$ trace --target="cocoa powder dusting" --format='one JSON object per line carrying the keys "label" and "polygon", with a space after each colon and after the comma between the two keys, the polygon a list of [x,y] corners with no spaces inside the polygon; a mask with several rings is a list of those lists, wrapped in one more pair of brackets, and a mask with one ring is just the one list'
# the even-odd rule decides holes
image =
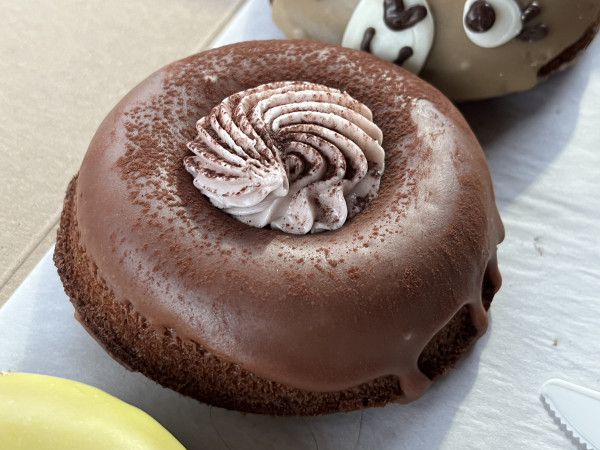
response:
{"label": "cocoa powder dusting", "polygon": [[[493,208],[475,191],[489,188],[487,178],[481,186],[473,185],[474,194],[458,202],[457,215],[482,218],[467,226],[455,221],[446,228],[445,245],[434,244],[408,253],[412,230],[403,228],[416,205],[418,183],[427,174],[428,150],[415,135],[416,127],[410,116],[411,102],[421,98],[432,103],[461,130],[469,128],[448,100],[401,68],[365,53],[311,42],[274,41],[269,43],[242,43],[192,56],[166,67],[137,88],[109,118],[117,124],[118,131],[104,134],[123,144],[118,150],[96,150],[88,160],[90,165],[110,159],[116,185],[101,186],[120,203],[114,216],[99,219],[96,211],[79,215],[89,221],[81,229],[93,229],[98,236],[107,231],[112,250],[101,249],[108,261],[95,279],[110,271],[109,282],[99,282],[107,292],[113,292],[119,308],[127,302],[127,314],[143,324],[145,338],[167,342],[181,350],[189,364],[195,356],[188,352],[200,352],[212,367],[226,368],[257,383],[254,394],[277,410],[291,395],[297,402],[307,391],[332,392],[362,385],[385,386],[384,401],[360,397],[359,404],[380,404],[403,395],[395,371],[398,366],[398,325],[408,314],[420,321],[422,309],[435,310],[432,329],[440,329],[460,307],[435,298],[415,309],[413,303],[432,288],[433,280],[448,278],[441,290],[463,296],[466,283],[446,276],[477,253],[482,260],[471,264],[486,266],[490,251],[457,248],[465,238],[485,246],[499,225],[486,225],[485,217]],[[228,95],[269,82],[290,80],[314,82],[345,91],[371,109],[375,123],[382,129],[386,163],[378,197],[337,231],[299,237],[244,225],[211,205],[193,186],[191,177],[183,168],[183,159],[191,154],[185,144],[196,137],[195,123]],[[380,331],[395,342],[382,360],[372,361],[375,373],[361,362],[372,357],[373,342],[381,342]],[[238,382],[220,372],[224,381],[223,392],[214,398],[231,398],[227,390]],[[475,182],[459,173],[459,182],[466,187]],[[277,400],[265,398],[264,389],[277,392]],[[340,356],[338,344],[352,347]],[[330,324],[311,333],[306,331],[323,323]],[[276,367],[273,374],[263,373],[264,367]],[[347,401],[358,391],[346,391]],[[424,272],[421,261],[431,262]],[[414,344],[421,350],[427,341]],[[154,378],[168,379],[164,373]]]}

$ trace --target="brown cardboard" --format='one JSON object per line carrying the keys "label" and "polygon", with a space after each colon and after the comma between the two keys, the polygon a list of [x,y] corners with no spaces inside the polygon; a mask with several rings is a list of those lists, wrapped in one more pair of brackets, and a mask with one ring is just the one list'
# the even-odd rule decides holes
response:
{"label": "brown cardboard", "polygon": [[77,170],[91,138],[102,119],[120,98],[136,84],[155,70],[172,61],[201,50],[206,47],[245,0],[132,0],[125,2],[114,0],[77,2],[65,0],[50,2],[4,2],[0,16],[0,169],[0,304],[1,306],[51,244],[62,205],[63,194],[68,182]]}

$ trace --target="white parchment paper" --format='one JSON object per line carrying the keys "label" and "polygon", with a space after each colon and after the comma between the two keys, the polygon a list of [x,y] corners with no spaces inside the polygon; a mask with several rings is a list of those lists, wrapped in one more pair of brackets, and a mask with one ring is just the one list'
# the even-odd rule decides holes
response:
{"label": "white parchment paper", "polygon": [[[600,391],[600,40],[596,40],[576,66],[528,92],[488,101],[468,104],[461,107],[485,150],[493,176],[499,208],[506,227],[506,240],[499,248],[499,262],[505,283],[492,304],[490,329],[452,373],[437,381],[429,392],[415,403],[312,418],[282,418],[238,413],[210,407],[163,388],[114,362],[73,318],[73,309],[64,293],[49,252],[0,311],[0,369],[43,373],[71,378],[97,386],[153,415],[189,449],[515,449],[567,449],[575,447],[547,414],[539,398],[540,385],[549,378],[560,378]],[[268,1],[250,1],[215,42],[215,46],[244,39],[282,37],[269,18]]]}

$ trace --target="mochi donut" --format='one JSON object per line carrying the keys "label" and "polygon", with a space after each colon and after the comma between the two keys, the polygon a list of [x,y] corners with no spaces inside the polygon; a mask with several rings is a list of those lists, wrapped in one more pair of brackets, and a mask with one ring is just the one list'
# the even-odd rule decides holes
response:
{"label": "mochi donut", "polygon": [[600,2],[596,0],[485,0],[274,0],[272,13],[275,22],[290,38],[311,38],[372,52],[382,58],[393,61],[430,82],[454,101],[478,100],[530,89],[553,73],[570,65],[595,37],[600,21]]}
{"label": "mochi donut", "polygon": [[482,150],[461,115],[441,93],[404,69],[367,53],[315,41],[280,40],[240,43],[206,51],[170,64],[144,80],[117,104],[97,129],[78,173],[68,186],[53,259],[79,321],[121,364],[183,394],[216,406],[250,412],[283,415],[314,415],[411,401],[424,394],[433,380],[448,371],[487,329],[489,304],[501,283],[495,250],[505,234],[495,203],[490,174]]}

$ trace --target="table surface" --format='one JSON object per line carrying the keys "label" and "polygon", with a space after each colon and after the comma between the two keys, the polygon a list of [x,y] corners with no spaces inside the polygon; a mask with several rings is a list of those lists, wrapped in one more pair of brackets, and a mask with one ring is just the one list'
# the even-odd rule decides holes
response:
{"label": "table surface", "polygon": [[[14,36],[1,50],[18,61],[16,75],[1,74],[2,95],[10,101],[0,103],[9,122],[0,127],[0,148],[9,161],[0,168],[8,187],[1,194],[1,257],[4,287],[21,274],[24,281],[0,311],[0,368],[60,375],[93,384],[149,412],[190,448],[232,449],[243,448],[448,448],[575,448],[547,414],[538,396],[543,381],[558,377],[600,391],[600,293],[600,40],[595,40],[577,65],[528,92],[460,106],[484,148],[492,172],[499,209],[506,227],[506,239],[499,249],[499,262],[505,283],[492,304],[490,329],[455,370],[437,382],[427,394],[414,403],[313,418],[278,418],[231,412],[198,403],[167,390],[113,362],[73,318],[73,310],[63,291],[48,253],[64,189],[71,175],[76,171],[88,142],[101,118],[125,92],[148,73],[167,62],[206,47],[245,39],[281,36],[268,18],[268,2],[256,1],[173,2],[176,6],[159,19],[148,10],[165,5],[158,0],[151,2],[102,2],[107,11],[96,12],[90,4],[75,14],[66,1],[54,2],[25,23],[17,24],[21,6],[13,6],[12,16],[0,18],[22,32],[47,13],[72,29],[64,30],[57,23],[44,25],[18,49]],[[130,50],[117,45],[132,19],[140,20],[137,6],[143,12],[141,19],[149,22],[149,31],[136,22],[141,34],[132,38]],[[43,32],[60,31],[62,52],[43,40]],[[82,37],[82,42],[67,40],[86,32],[91,33],[106,32],[101,38]],[[114,23],[109,18],[117,9],[121,14]],[[152,33],[161,29],[167,42]],[[125,76],[110,77],[114,69]],[[18,95],[25,97],[22,105],[17,105]],[[30,274],[37,259],[46,255]],[[73,83],[74,91],[60,83]],[[22,8],[36,9],[25,1]]]}

